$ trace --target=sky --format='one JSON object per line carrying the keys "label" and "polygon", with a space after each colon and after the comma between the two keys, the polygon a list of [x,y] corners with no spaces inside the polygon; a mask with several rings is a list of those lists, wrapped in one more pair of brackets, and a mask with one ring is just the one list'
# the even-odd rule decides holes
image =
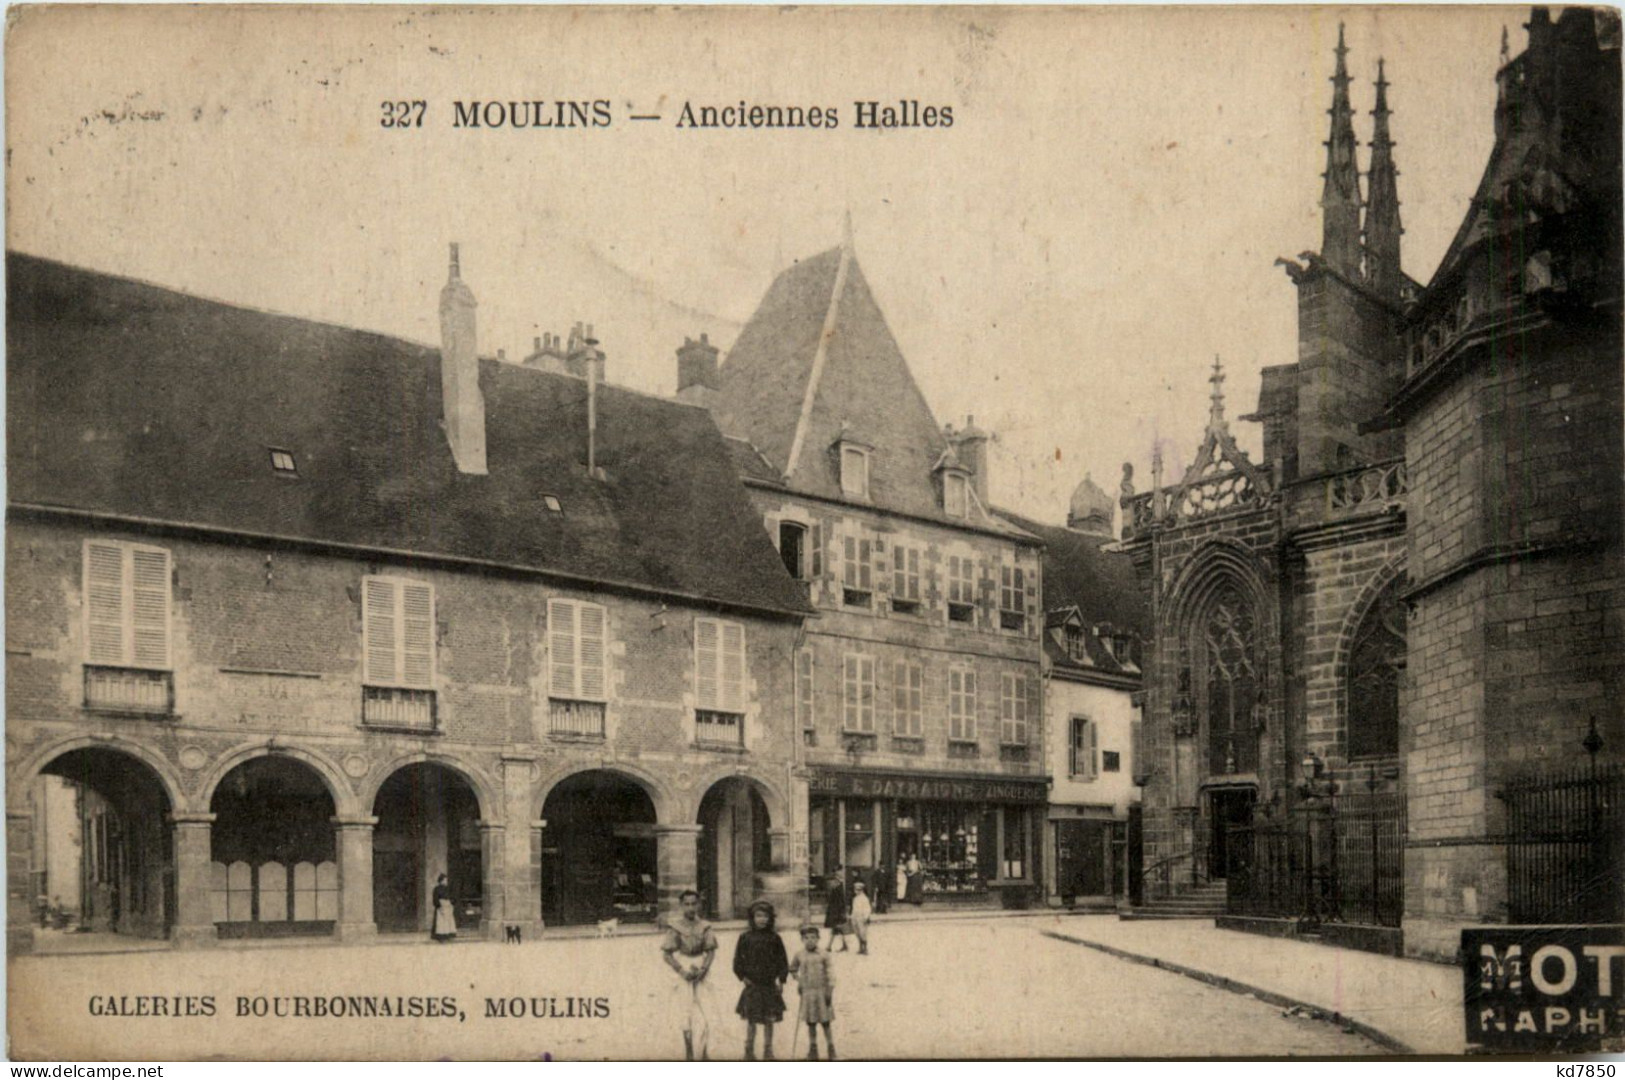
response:
{"label": "sky", "polygon": [[[1527,8],[1249,8],[585,10],[110,8],[14,9],[6,54],[7,247],[239,304],[436,343],[448,242],[460,242],[463,276],[479,299],[480,351],[523,357],[535,335],[594,323],[611,381],[655,394],[675,391],[677,345],[703,332],[726,350],[782,266],[836,245],[850,212],[857,258],[939,423],[975,421],[993,432],[992,501],[1042,520],[1063,521],[1070,491],[1086,473],[1114,492],[1125,460],[1146,489],[1153,446],[1162,444],[1170,483],[1194,456],[1206,420],[1212,358],[1222,357],[1229,417],[1253,411],[1262,367],[1296,359],[1296,294],[1275,259],[1317,248],[1333,49],[1344,22],[1363,167],[1378,56],[1386,59],[1408,274],[1427,282],[1461,220],[1489,153],[1502,27],[1521,52]],[[454,101],[608,100],[613,122],[604,128],[471,130],[452,126]],[[679,130],[680,107],[740,103],[839,107],[836,131]],[[854,130],[853,102],[903,100],[953,108],[951,129]],[[384,100],[425,100],[423,127],[383,128]],[[1236,422],[1238,440],[1257,456],[1257,425]]]}

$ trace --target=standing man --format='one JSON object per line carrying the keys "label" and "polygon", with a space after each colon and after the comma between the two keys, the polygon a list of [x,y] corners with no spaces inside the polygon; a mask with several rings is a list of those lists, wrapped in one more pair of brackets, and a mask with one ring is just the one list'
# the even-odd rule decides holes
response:
{"label": "standing man", "polygon": [[845,867],[837,863],[828,876],[826,890],[826,906],[824,924],[831,932],[829,946],[826,952],[833,953],[835,941],[838,935],[841,941],[841,951],[847,951],[846,934],[850,932],[848,928],[849,915],[845,889]]}
{"label": "standing man", "polygon": [[695,1061],[697,1047],[700,1060],[708,1060],[708,1044],[711,1010],[710,987],[706,980],[719,945],[710,925],[699,917],[699,894],[690,888],[680,894],[680,916],[669,920],[661,948],[665,962],[678,974],[680,980],[674,987],[677,1011],[684,1039],[686,1060]]}

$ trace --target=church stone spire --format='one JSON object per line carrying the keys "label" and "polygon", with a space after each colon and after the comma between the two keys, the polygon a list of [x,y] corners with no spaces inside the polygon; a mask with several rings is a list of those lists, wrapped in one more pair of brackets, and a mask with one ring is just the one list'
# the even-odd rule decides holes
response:
{"label": "church stone spire", "polygon": [[1358,277],[1360,270],[1360,199],[1356,141],[1348,90],[1350,79],[1347,70],[1343,27],[1340,23],[1335,72],[1331,79],[1334,87],[1329,138],[1326,142],[1328,152],[1321,205],[1323,209],[1323,238],[1321,254],[1327,263],[1346,274]]}
{"label": "church stone spire", "polygon": [[1379,59],[1373,124],[1365,231],[1366,274],[1368,282],[1377,293],[1392,300],[1398,297],[1403,278],[1400,263],[1400,239],[1404,231],[1401,225],[1397,187],[1397,170],[1394,163],[1386,91],[1389,84],[1385,78],[1383,61]]}

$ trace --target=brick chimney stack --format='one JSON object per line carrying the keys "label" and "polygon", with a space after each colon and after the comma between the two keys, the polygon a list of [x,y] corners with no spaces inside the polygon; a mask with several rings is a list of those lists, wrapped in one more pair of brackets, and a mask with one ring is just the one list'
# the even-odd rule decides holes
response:
{"label": "brick chimney stack", "polygon": [[703,332],[697,342],[685,336],[685,343],[677,350],[678,364],[677,400],[710,409],[720,389],[720,375],[717,362],[719,350],[709,343],[707,334]]}
{"label": "brick chimney stack", "polygon": [[458,470],[464,474],[483,475],[487,473],[485,418],[483,396],[480,388],[476,330],[476,298],[460,276],[459,245],[451,243],[448,280],[441,293],[439,307],[441,338],[442,421]]}
{"label": "brick chimney stack", "polygon": [[971,474],[971,485],[981,505],[986,509],[989,499],[988,471],[988,444],[990,435],[976,426],[972,415],[967,415],[965,428],[956,431],[950,426],[945,433],[960,462]]}

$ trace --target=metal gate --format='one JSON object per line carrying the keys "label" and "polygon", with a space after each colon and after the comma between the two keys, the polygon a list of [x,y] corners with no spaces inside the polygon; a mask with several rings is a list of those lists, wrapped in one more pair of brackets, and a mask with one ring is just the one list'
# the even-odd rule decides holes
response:
{"label": "metal gate", "polygon": [[1508,917],[1515,924],[1591,924],[1620,922],[1625,916],[1625,861],[1620,852],[1625,840],[1625,774],[1619,766],[1590,766],[1512,780],[1499,795],[1505,804],[1507,817]]}

